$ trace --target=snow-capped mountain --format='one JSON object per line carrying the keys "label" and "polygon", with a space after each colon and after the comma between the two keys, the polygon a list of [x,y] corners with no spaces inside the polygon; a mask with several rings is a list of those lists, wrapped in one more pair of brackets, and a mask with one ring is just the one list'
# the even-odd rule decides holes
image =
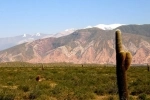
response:
{"label": "snow-capped mountain", "polygon": [[[31,42],[35,40],[40,39],[51,37],[55,37],[56,38],[68,35],[72,33],[78,29],[70,28],[72,29],[67,29],[61,32],[59,32],[55,34],[44,34],[39,32],[31,35],[32,34],[25,34],[18,36],[14,37],[0,38],[0,50],[3,50],[9,48],[13,46],[27,42]],[[108,25],[102,24],[98,24],[100,25],[93,26],[89,26],[83,29],[96,27],[104,30],[111,30],[123,25],[125,24],[112,24]]]}
{"label": "snow-capped mountain", "polygon": [[111,24],[107,25],[103,24],[98,24],[100,25],[93,26],[104,30],[112,30],[120,26],[125,25],[123,24]]}
{"label": "snow-capped mountain", "polygon": [[68,35],[74,32],[76,29],[72,28],[71,29],[67,29],[64,31],[58,33],[53,36],[57,38],[59,37]]}
{"label": "snow-capped mountain", "polygon": [[[87,29],[83,29],[75,31],[74,33],[67,36],[65,36],[57,38],[49,38],[41,39],[37,41],[30,42],[16,46],[7,50],[1,51],[0,52],[0,62],[25,61],[25,62],[34,63],[51,63],[64,62],[80,64],[88,63],[93,64],[115,64],[115,46],[114,48],[115,43],[114,38],[115,34],[115,30],[102,30],[98,28],[89,28]],[[150,39],[149,41],[150,35],[150,24],[147,24],[143,25],[124,25],[116,28],[121,29],[122,35],[123,33],[122,37],[124,48],[126,51],[130,51],[131,54],[132,52],[132,64],[149,64],[150,62]],[[127,33],[129,34],[124,34]]]}
{"label": "snow-capped mountain", "polygon": [[18,36],[12,37],[0,38],[0,50],[3,50],[9,48],[13,46],[27,42],[31,42],[35,40],[40,39],[51,37],[56,37],[57,38],[63,36],[68,35],[74,32],[76,30],[72,28],[73,29],[67,29],[64,31],[54,34],[44,34],[39,32],[31,35],[32,34],[25,34]]}
{"label": "snow-capped mountain", "polygon": [[110,25],[103,24],[99,24],[95,26],[88,26],[85,28],[91,28],[95,27],[99,28],[103,30],[112,30],[120,26],[124,25],[126,24],[108,24]]}
{"label": "snow-capped mountain", "polygon": [[28,35],[24,34],[23,37],[26,37]]}
{"label": "snow-capped mountain", "polygon": [[23,34],[23,37],[39,37],[45,35],[47,35],[39,32],[31,35],[29,34]]}
{"label": "snow-capped mountain", "polygon": [[89,28],[93,28],[93,26],[89,26],[91,25],[88,26],[83,29]]}
{"label": "snow-capped mountain", "polygon": [[39,33],[34,34],[37,36],[41,36],[41,34]]}

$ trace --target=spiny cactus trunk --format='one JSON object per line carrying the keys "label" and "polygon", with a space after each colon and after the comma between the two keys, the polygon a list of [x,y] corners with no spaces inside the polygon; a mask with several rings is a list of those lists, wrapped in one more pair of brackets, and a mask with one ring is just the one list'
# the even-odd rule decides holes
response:
{"label": "spiny cactus trunk", "polygon": [[127,76],[126,72],[128,69],[131,63],[132,57],[130,53],[128,52],[123,51],[122,42],[121,36],[121,32],[122,31],[118,30],[116,32],[116,67],[117,81],[119,96],[120,100],[129,100],[128,97],[128,91],[127,86],[128,88],[127,83]]}
{"label": "spiny cactus trunk", "polygon": [[123,54],[124,53],[120,53],[118,54],[117,67],[117,79],[118,89],[120,100],[128,100],[128,96],[127,83],[127,77],[126,70],[124,64],[125,60]]}
{"label": "spiny cactus trunk", "polygon": [[150,71],[150,68],[148,63],[147,66],[147,71]]}

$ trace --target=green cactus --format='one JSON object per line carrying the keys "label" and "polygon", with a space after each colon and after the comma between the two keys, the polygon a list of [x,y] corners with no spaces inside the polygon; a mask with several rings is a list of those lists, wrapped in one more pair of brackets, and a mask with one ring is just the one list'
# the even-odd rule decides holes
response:
{"label": "green cactus", "polygon": [[123,51],[122,41],[121,36],[121,32],[120,30],[116,30],[116,67],[117,81],[119,96],[120,100],[128,100],[128,96],[127,81],[127,76],[126,71],[128,70],[132,60],[132,57],[130,52]]}
{"label": "green cactus", "polygon": [[147,71],[149,71],[150,69],[149,64],[147,64]]}

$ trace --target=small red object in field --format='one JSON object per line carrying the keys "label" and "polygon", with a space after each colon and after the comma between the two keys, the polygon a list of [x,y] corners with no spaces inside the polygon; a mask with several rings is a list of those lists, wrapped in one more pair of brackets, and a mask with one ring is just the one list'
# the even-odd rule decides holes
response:
{"label": "small red object in field", "polygon": [[41,76],[39,74],[36,78],[36,81],[40,81]]}

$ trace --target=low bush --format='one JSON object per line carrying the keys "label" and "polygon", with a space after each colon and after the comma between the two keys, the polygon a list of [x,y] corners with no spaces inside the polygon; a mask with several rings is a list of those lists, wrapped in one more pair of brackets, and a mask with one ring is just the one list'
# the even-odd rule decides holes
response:
{"label": "low bush", "polygon": [[[96,99],[97,96],[103,96],[110,95],[109,100],[115,100],[114,94],[118,96],[118,92],[116,80],[116,68],[114,67],[108,66],[110,67],[104,67],[100,65],[90,64],[89,66],[88,64],[81,66],[83,65],[67,64],[45,64],[44,70],[41,70],[41,64],[17,63],[1,64],[0,71],[1,75],[0,76],[0,100],[12,100],[17,98],[22,99],[44,99],[61,100],[92,100]],[[148,100],[148,99],[150,95],[150,73],[144,69],[146,68],[141,67],[131,67],[128,71],[127,75],[128,81],[128,86],[130,95],[142,100]],[[41,81],[36,81],[35,79],[38,75],[42,76],[41,77]],[[16,66],[18,67],[13,67]]]}
{"label": "low bush", "polygon": [[147,99],[147,95],[144,93],[143,93],[139,95],[138,98],[140,100],[146,100]]}

